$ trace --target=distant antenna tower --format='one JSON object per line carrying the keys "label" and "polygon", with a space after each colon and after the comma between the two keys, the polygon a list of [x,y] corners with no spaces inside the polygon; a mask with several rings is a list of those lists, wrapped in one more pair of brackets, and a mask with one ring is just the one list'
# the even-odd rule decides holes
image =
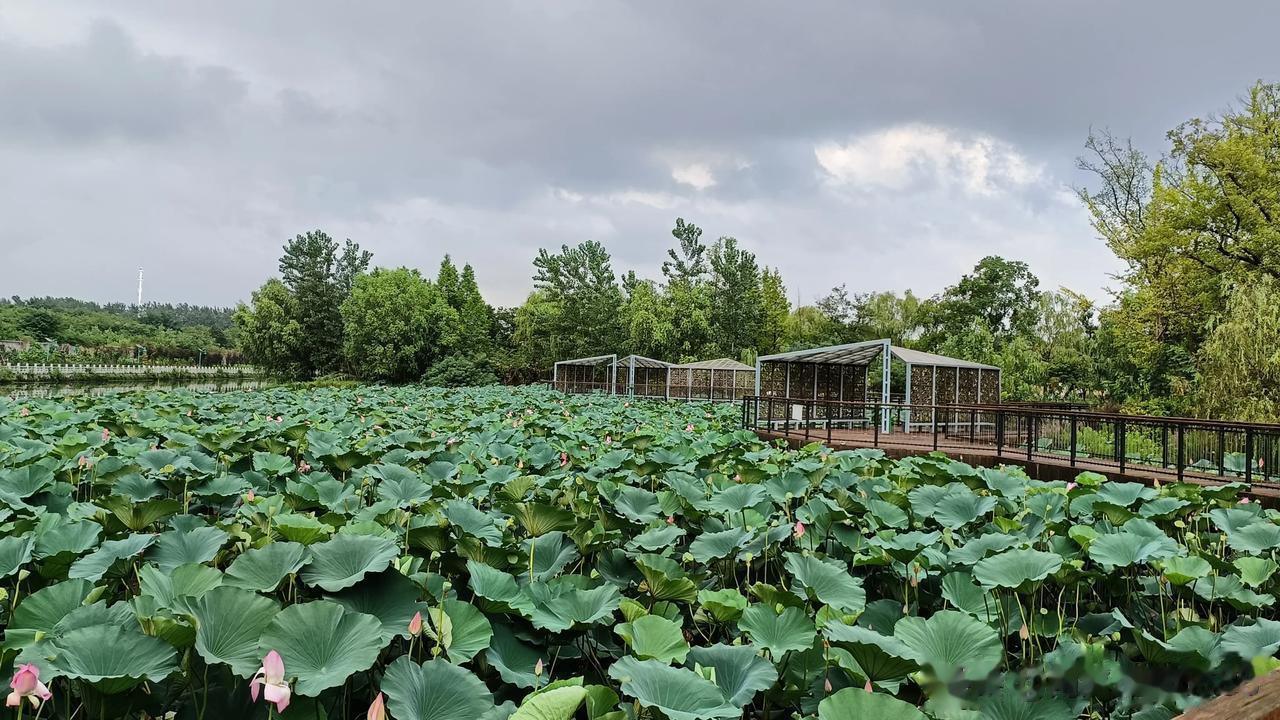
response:
{"label": "distant antenna tower", "polygon": [[138,271],[137,302],[136,306],[140,315],[143,301],[143,268],[139,266]]}

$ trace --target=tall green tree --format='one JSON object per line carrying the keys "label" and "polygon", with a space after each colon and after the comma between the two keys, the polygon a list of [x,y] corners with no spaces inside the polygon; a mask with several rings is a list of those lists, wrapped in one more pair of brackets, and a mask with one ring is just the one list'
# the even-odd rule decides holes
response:
{"label": "tall green tree", "polygon": [[668,260],[661,265],[665,283],[664,293],[672,321],[671,339],[668,345],[673,358],[683,361],[703,359],[718,354],[713,319],[713,294],[708,278],[707,246],[701,242],[702,228],[678,218],[671,233],[677,242],[676,247],[668,250]]}
{"label": "tall green tree", "polygon": [[324,232],[318,230],[296,236],[286,244],[279,265],[282,281],[294,298],[294,318],[301,334],[300,375],[337,371],[342,366],[343,324],[340,308],[350,293],[357,276],[366,270],[372,255],[350,240],[341,245]]}
{"label": "tall green tree", "polygon": [[1212,327],[1200,351],[1200,366],[1203,379],[1199,391],[1200,405],[1206,415],[1217,418],[1258,421],[1273,421],[1280,416],[1280,282],[1267,275],[1252,283],[1235,285],[1229,296],[1227,311]]}
{"label": "tall green tree", "polygon": [[790,302],[779,271],[775,269],[765,268],[761,276],[761,296],[762,314],[756,344],[759,354],[770,354],[779,352],[783,349],[786,335],[787,321],[790,314]]}
{"label": "tall green tree", "polygon": [[949,287],[931,303],[932,326],[923,342],[932,347],[941,347],[949,337],[971,331],[974,319],[992,336],[998,345],[1033,333],[1039,318],[1040,306],[1039,280],[1024,262],[1007,260],[996,256],[988,256],[979,261],[972,273],[964,275],[954,286]]}
{"label": "tall green tree", "polygon": [[534,261],[534,287],[544,292],[556,309],[555,318],[549,330],[555,333],[562,349],[570,356],[600,354],[614,352],[623,339],[621,321],[622,295],[609,253],[600,242],[587,241],[575,246],[564,245],[559,253],[550,253],[542,248]]}
{"label": "tall green tree", "polygon": [[638,278],[633,271],[624,276],[622,285],[626,297],[622,313],[626,339],[622,351],[659,359],[671,357],[671,346],[674,329],[671,305],[665,301],[656,283]]}
{"label": "tall green tree", "polygon": [[764,311],[761,274],[755,255],[739,247],[736,238],[723,236],[711,248],[709,259],[711,292],[710,317],[714,330],[715,344],[721,354],[741,359],[745,353],[754,352]]}
{"label": "tall green tree", "polygon": [[437,288],[417,271],[401,267],[393,270],[380,268],[356,278],[349,297],[340,308],[346,331],[343,349],[347,365],[363,378],[391,381],[404,381],[421,377],[432,364],[445,357],[459,342],[461,331],[458,315]]}
{"label": "tall green tree", "polygon": [[252,294],[251,303],[238,306],[233,316],[241,349],[250,362],[262,368],[287,376],[302,375],[306,355],[303,343],[303,332],[298,320],[297,299],[279,279],[272,278]]}

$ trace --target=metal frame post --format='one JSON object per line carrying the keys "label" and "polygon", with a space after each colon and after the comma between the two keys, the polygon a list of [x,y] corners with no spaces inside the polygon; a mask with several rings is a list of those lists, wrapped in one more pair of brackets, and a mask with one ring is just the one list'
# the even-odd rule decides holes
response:
{"label": "metal frame post", "polygon": [[912,395],[911,391],[912,385],[912,363],[905,363],[906,370],[905,379],[905,397],[904,402],[906,406],[904,414],[905,418],[903,423],[904,433],[910,433],[911,409]]}
{"label": "metal frame post", "polygon": [[[889,341],[885,340],[883,344],[882,355],[882,376],[881,403],[887,407],[890,401],[891,377],[891,346]],[[886,411],[881,419],[882,431],[886,434],[890,432],[890,423],[891,419]]]}

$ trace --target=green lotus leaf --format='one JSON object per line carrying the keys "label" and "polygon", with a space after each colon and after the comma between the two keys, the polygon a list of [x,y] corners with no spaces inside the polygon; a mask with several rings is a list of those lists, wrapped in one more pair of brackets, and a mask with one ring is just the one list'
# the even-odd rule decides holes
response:
{"label": "green lotus leaf", "polygon": [[268,475],[282,475],[291,473],[294,469],[294,463],[290,458],[280,454],[265,452],[254,452],[252,458],[252,466],[254,471]]}
{"label": "green lotus leaf", "polygon": [[259,658],[263,657],[273,649],[282,656],[287,677],[297,678],[296,691],[301,695],[314,697],[326,689],[342,685],[352,674],[369,669],[376,661],[383,644],[381,638],[381,625],[376,617],[349,611],[339,604],[327,601],[314,601],[289,606],[277,613],[259,639]]}
{"label": "green lotus leaf", "polygon": [[453,499],[445,504],[444,513],[450,524],[460,529],[466,533],[482,540],[491,547],[498,547],[502,542],[502,530],[498,527],[496,518],[476,508],[463,500]]}
{"label": "green lotus leaf", "polygon": [[31,561],[36,539],[32,536],[8,536],[0,538],[0,579],[6,578],[18,572],[22,566]]}
{"label": "green lotus leaf", "polygon": [[223,583],[223,574],[215,568],[194,564],[189,564],[178,567],[167,573],[162,571],[151,565],[144,565],[139,572],[140,590],[142,594],[153,598],[159,608],[172,608],[176,599],[183,597],[198,597]]}
{"label": "green lotus leaf", "polygon": [[141,553],[154,543],[157,536],[150,534],[133,534],[123,539],[106,541],[94,552],[78,560],[71,565],[68,575],[73,579],[81,578],[96,581],[100,580],[113,566],[118,561],[133,557]]}
{"label": "green lotus leaf", "polygon": [[712,680],[720,689],[728,704],[740,707],[749,704],[757,693],[771,688],[778,679],[778,673],[773,664],[759,655],[756,648],[750,645],[731,645],[717,644],[712,646],[696,647],[689,650],[686,664],[697,672],[701,669],[714,669]]}
{"label": "green lotus leaf", "polygon": [[745,610],[738,624],[740,629],[749,635],[755,645],[769,651],[776,661],[781,659],[782,655],[791,650],[804,650],[813,646],[816,634],[814,623],[801,611],[793,607],[787,607],[779,615],[771,607],[761,604],[753,604]]}
{"label": "green lotus leaf", "polygon": [[1258,618],[1251,626],[1233,625],[1226,628],[1221,637],[1222,652],[1236,655],[1247,662],[1259,657],[1273,657],[1280,648],[1280,621]]}
{"label": "green lotus leaf", "polygon": [[495,623],[489,648],[485,652],[485,658],[498,672],[503,681],[524,688],[533,688],[541,682],[545,682],[547,678],[541,678],[534,672],[539,660],[544,660],[544,667],[550,664],[546,661],[547,653],[528,645],[516,638],[509,627]]}
{"label": "green lotus leaf", "polygon": [[97,624],[72,630],[53,640],[52,644],[55,651],[49,663],[57,675],[90,682],[103,694],[114,694],[130,689],[145,680],[161,681],[177,670],[176,651],[166,642],[117,625]]}
{"label": "green lotus leaf", "polygon": [[1267,521],[1259,521],[1227,533],[1227,542],[1231,548],[1240,552],[1255,554],[1263,553],[1280,547],[1280,525]]}
{"label": "green lotus leaf", "polygon": [[1253,557],[1242,557],[1236,559],[1233,563],[1240,572],[1241,579],[1245,584],[1255,588],[1265,584],[1280,567],[1272,559]]}
{"label": "green lotus leaf", "polygon": [[690,544],[689,550],[695,561],[705,564],[737,553],[753,537],[751,533],[739,528],[732,528],[722,531],[701,534]]}
{"label": "green lotus leaf", "polygon": [[617,496],[614,500],[614,506],[618,513],[634,523],[647,524],[663,515],[657,495],[644,489],[631,486],[624,486],[619,491]]}
{"label": "green lotus leaf", "polygon": [[54,471],[42,464],[30,464],[21,467],[0,471],[0,492],[21,500],[27,499],[41,492],[53,484],[55,479]]}
{"label": "green lotus leaf", "polygon": [[175,530],[161,533],[147,555],[148,559],[167,572],[181,565],[193,563],[197,564],[207,562],[213,559],[229,537],[226,532],[215,527],[198,527],[186,532]]}
{"label": "green lotus leaf", "polygon": [[273,621],[280,609],[276,602],[248,590],[234,587],[217,587],[196,598],[183,598],[178,601],[178,611],[193,617],[196,630],[195,649],[206,663],[229,665],[234,673],[243,678],[250,678],[260,665],[263,657],[259,641],[263,633]]}
{"label": "green lotus leaf", "polygon": [[436,461],[431,463],[424,469],[427,476],[438,483],[446,482],[458,474],[459,469],[457,465],[451,462],[445,461]]}
{"label": "green lotus leaf", "polygon": [[570,720],[587,697],[587,689],[579,685],[566,685],[544,690],[526,697],[514,714],[508,720]]}
{"label": "green lotus leaf", "polygon": [[819,559],[813,556],[788,553],[786,557],[785,566],[798,582],[812,592],[821,601],[845,613],[860,613],[865,607],[866,595],[860,580],[850,575],[839,563]]}
{"label": "green lotus leaf", "polygon": [[81,607],[94,588],[93,583],[83,579],[73,579],[45,587],[21,599],[11,616],[5,635],[5,648],[25,647],[35,643],[38,636],[49,633],[72,612]]}
{"label": "green lotus leaf", "polygon": [[[102,526],[93,521],[60,521],[48,527],[43,526],[36,536],[33,558],[38,560],[65,553],[77,556],[97,546],[101,535]],[[47,517],[61,518],[61,516],[52,515]]]}
{"label": "green lotus leaf", "polygon": [[576,517],[572,512],[544,503],[517,503],[510,509],[512,516],[523,529],[531,536],[538,537],[557,531],[572,529],[576,523]]}
{"label": "green lotus leaf", "polygon": [[667,663],[676,662],[683,662],[690,648],[684,637],[682,626],[665,618],[653,615],[645,615],[631,622],[620,624],[614,630],[631,649],[633,655],[641,659],[656,659]]}
{"label": "green lotus leaf", "polygon": [[628,544],[628,548],[646,551],[655,551],[670,546],[686,534],[684,529],[675,525],[665,525],[660,527],[650,529],[633,538]]}
{"label": "green lotus leaf", "polygon": [[260,592],[273,592],[286,577],[299,571],[307,563],[307,551],[304,545],[292,542],[275,542],[260,548],[252,548],[239,555],[226,569],[224,584]]}
{"label": "green lotus leaf", "polygon": [[397,637],[409,637],[408,627],[416,612],[427,612],[427,604],[421,601],[422,591],[418,585],[394,568],[379,573],[368,575],[358,583],[327,598],[342,605],[350,611],[375,616],[381,623],[382,642],[386,643]]}
{"label": "green lotus leaf", "polygon": [[971,574],[961,571],[952,571],[943,577],[941,585],[941,594],[944,599],[960,610],[988,623],[999,620],[1000,605],[992,593],[975,583]]}
{"label": "green lotus leaf", "polygon": [[1063,559],[1059,554],[1029,549],[1016,549],[1005,551],[993,556],[988,557],[975,564],[973,573],[975,578],[985,587],[1017,588],[1026,583],[1039,582],[1060,569]]}
{"label": "green lotus leaf", "polygon": [[554,531],[540,537],[526,539],[521,545],[521,549],[524,553],[524,567],[529,567],[529,559],[532,554],[533,580],[546,581],[557,575],[570,563],[576,561],[580,556],[576,546],[570,537],[559,531]]}
{"label": "green lotus leaf", "polygon": [[717,686],[696,673],[682,668],[676,668],[656,660],[637,660],[631,657],[623,657],[609,667],[609,675],[620,683],[623,694],[634,698],[643,706],[659,709],[670,720],[724,720],[741,717],[743,710],[728,703]]}
{"label": "green lotus leaf", "polygon": [[432,607],[424,617],[424,632],[444,650],[449,661],[458,664],[470,660],[479,652],[489,647],[492,636],[492,628],[487,618],[476,607],[464,602],[450,599],[444,601],[440,607]]}
{"label": "green lotus leaf", "polygon": [[864,627],[850,626],[832,620],[824,628],[822,633],[832,641],[846,648],[857,664],[858,668],[865,677],[875,682],[894,681],[918,670],[919,666],[910,657],[914,652],[895,636],[888,636]]}
{"label": "green lotus leaf", "polygon": [[529,597],[523,593],[513,576],[482,563],[469,559],[467,563],[470,587],[476,596],[513,608],[526,615],[533,612],[533,605]]}
{"label": "green lotus leaf", "polygon": [[845,688],[823,699],[818,706],[818,720],[860,720],[864,719],[887,720],[928,720],[927,716],[913,705],[882,693],[868,692],[860,688]]}
{"label": "green lotus leaf", "polygon": [[984,678],[1001,662],[1003,648],[997,632],[988,625],[962,612],[941,609],[926,620],[915,616],[903,618],[895,625],[894,635],[909,651],[908,657],[924,667],[931,668],[938,679],[946,683],[960,676],[973,681]]}
{"label": "green lotus leaf", "polygon": [[399,553],[399,547],[393,542],[381,537],[366,535],[339,534],[327,541],[310,547],[310,559],[301,572],[301,578],[308,585],[317,586],[329,592],[335,592],[356,584],[367,574],[379,572],[387,568]]}
{"label": "green lotus leaf", "polygon": [[973,565],[992,553],[1004,551],[1025,541],[1015,536],[1001,533],[986,533],[949,552],[949,560],[953,563],[961,565]]}
{"label": "green lotus leaf", "polygon": [[1101,501],[1127,508],[1140,500],[1150,500],[1159,496],[1156,490],[1140,483],[1109,481],[1102,484],[1096,492]]}
{"label": "green lotus leaf", "polygon": [[483,682],[472,673],[442,660],[431,660],[420,665],[411,661],[407,656],[401,656],[388,666],[382,680],[381,690],[386,694],[389,712],[398,720],[478,720],[494,709],[493,696]]}
{"label": "green lotus leaf", "polygon": [[429,499],[431,495],[431,487],[416,473],[400,465],[383,465],[373,466],[370,470],[372,474],[380,478],[377,491],[379,499],[390,503],[397,507],[406,508],[419,504]]}
{"label": "green lotus leaf", "polygon": [[1160,565],[1167,579],[1175,585],[1185,585],[1208,575],[1212,572],[1212,565],[1202,557],[1196,556],[1175,556],[1162,561]]}
{"label": "green lotus leaf", "polygon": [[709,509],[720,514],[738,515],[746,508],[752,508],[768,500],[768,494],[764,487],[756,484],[743,483],[733,485],[713,492],[712,496],[708,503]]}
{"label": "green lotus leaf", "polygon": [[593,624],[612,616],[619,606],[621,598],[616,587],[608,584],[585,590],[575,589],[566,589],[562,586],[553,587],[541,582],[526,586],[524,593],[531,606],[527,616],[536,628],[553,632],[562,632],[580,624]]}
{"label": "green lotus leaf", "polygon": [[[1072,720],[1079,716],[1061,695],[1031,695],[1011,687],[1004,687],[1000,691],[982,696],[978,702],[982,720]],[[1130,717],[1134,720],[1153,720],[1145,716],[1140,717],[1141,713],[1136,713]]]}
{"label": "green lotus leaf", "polygon": [[738,620],[748,605],[748,600],[743,594],[733,589],[724,589],[716,591],[703,590],[698,593],[697,599],[700,605],[709,612],[720,622],[732,622]]}
{"label": "green lotus leaf", "polygon": [[287,513],[272,517],[272,523],[276,530],[288,541],[305,545],[311,545],[318,542],[332,534],[334,528],[310,516],[296,513]]}

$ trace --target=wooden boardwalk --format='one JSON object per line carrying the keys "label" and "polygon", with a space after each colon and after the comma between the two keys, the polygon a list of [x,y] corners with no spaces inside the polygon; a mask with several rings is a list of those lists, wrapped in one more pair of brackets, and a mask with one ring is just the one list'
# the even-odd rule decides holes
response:
{"label": "wooden boardwalk", "polygon": [[[796,447],[812,442],[821,442],[834,449],[879,448],[891,457],[898,458],[938,451],[958,460],[977,466],[1017,465],[1024,468],[1031,477],[1044,480],[1071,480],[1082,471],[1093,471],[1113,479],[1153,484],[1179,481],[1177,469],[1128,460],[1123,467],[1113,458],[1070,457],[1061,453],[1033,450],[1029,454],[1026,447],[997,446],[987,437],[936,435],[930,432],[908,433],[897,430],[886,434],[865,428],[828,428],[824,426],[808,428],[796,427],[753,428],[764,439],[781,439]],[[1184,467],[1182,481],[1205,486],[1216,486],[1242,478]],[[1268,505],[1280,503],[1280,483],[1253,481],[1250,494],[1269,500]]]}

